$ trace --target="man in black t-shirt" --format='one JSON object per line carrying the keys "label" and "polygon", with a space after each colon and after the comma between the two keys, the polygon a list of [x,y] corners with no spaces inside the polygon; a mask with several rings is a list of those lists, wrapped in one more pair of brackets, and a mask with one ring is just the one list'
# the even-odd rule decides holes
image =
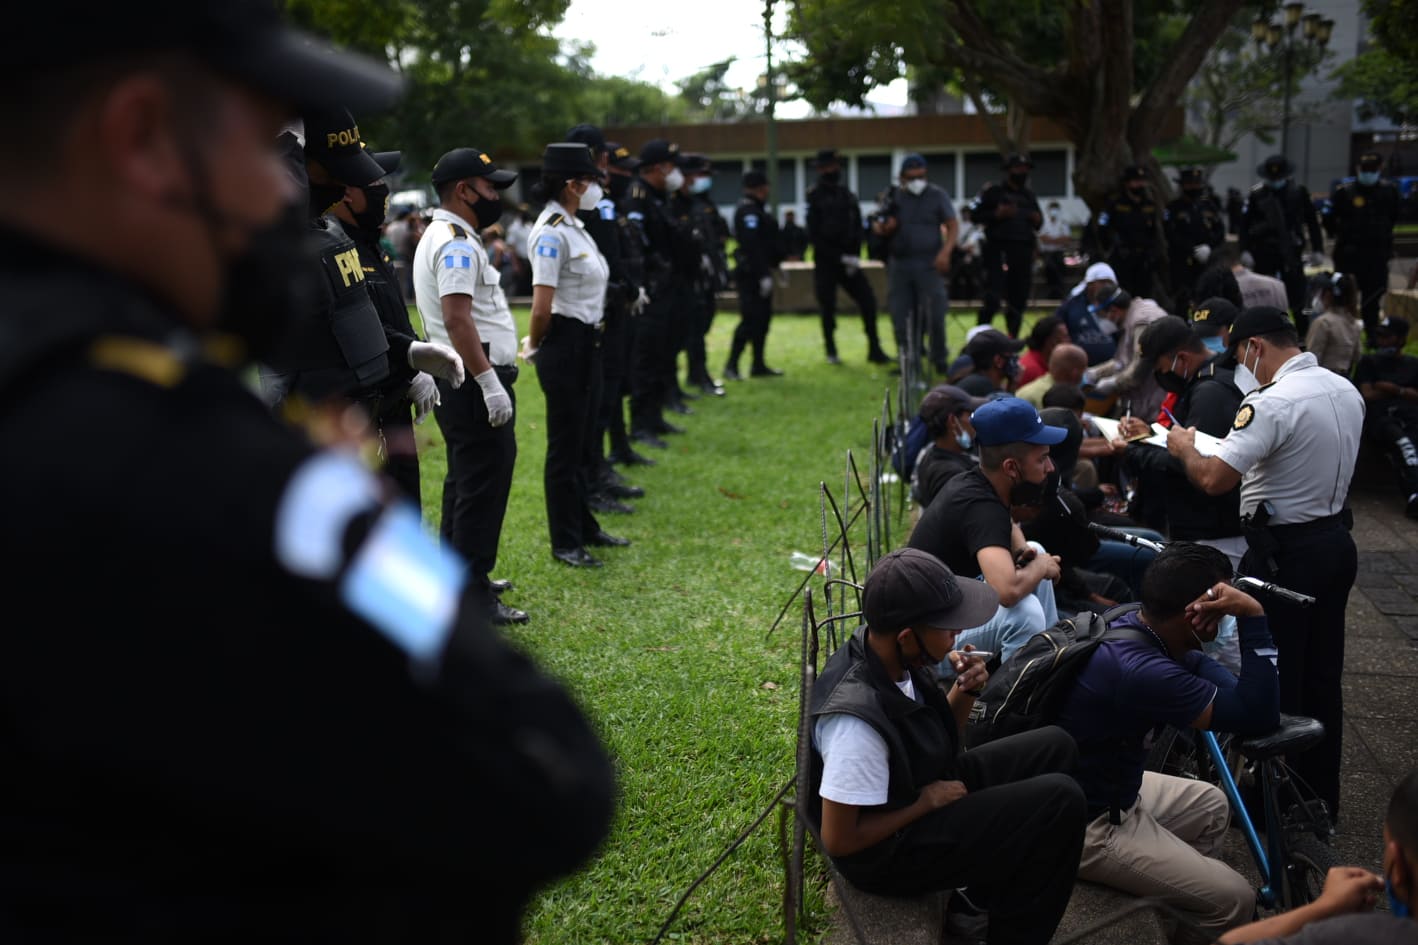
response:
{"label": "man in black t-shirt", "polygon": [[912,474],[912,497],[922,507],[928,506],[944,485],[957,475],[975,468],[978,462],[971,451],[975,435],[969,419],[971,412],[984,404],[986,400],[971,396],[959,388],[951,385],[939,385],[927,393],[920,406],[919,415],[933,440],[932,444],[921,452]]}
{"label": "man in black t-shirt", "polygon": [[1387,318],[1375,330],[1377,352],[1361,357],[1353,378],[1363,397],[1367,408],[1365,433],[1383,449],[1398,472],[1401,488],[1407,499],[1406,513],[1409,518],[1418,518],[1418,439],[1418,358],[1401,353],[1410,327],[1404,319]]}
{"label": "man in black t-shirt", "polygon": [[980,448],[980,467],[952,478],[933,501],[911,535],[909,546],[935,554],[957,575],[980,575],[999,595],[1001,603],[995,617],[982,626],[964,631],[959,640],[1007,658],[1032,636],[1058,620],[1053,587],[1060,575],[1059,557],[1045,553],[1042,546],[1027,542],[1015,521],[1035,517],[1050,490],[1047,485],[1054,470],[1048,447],[1065,439],[1067,430],[1045,425],[1034,408],[1019,398],[1006,397],[988,402],[974,411],[970,419]]}

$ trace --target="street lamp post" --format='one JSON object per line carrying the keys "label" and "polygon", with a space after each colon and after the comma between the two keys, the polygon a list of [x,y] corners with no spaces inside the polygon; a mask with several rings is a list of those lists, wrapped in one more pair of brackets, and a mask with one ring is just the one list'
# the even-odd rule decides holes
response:
{"label": "street lamp post", "polygon": [[1288,155],[1288,138],[1290,121],[1294,58],[1296,50],[1302,44],[1323,50],[1330,38],[1334,22],[1315,13],[1305,14],[1302,2],[1289,2],[1283,6],[1283,23],[1274,23],[1263,17],[1258,17],[1251,25],[1251,35],[1259,51],[1263,49],[1281,53],[1283,73],[1283,96],[1281,153]]}

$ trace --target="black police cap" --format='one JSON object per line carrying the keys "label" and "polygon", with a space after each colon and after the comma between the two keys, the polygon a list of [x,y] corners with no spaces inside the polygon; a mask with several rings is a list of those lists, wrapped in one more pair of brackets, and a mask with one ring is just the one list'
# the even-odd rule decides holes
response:
{"label": "black police cap", "polygon": [[610,164],[622,170],[633,171],[637,169],[641,163],[640,159],[633,155],[628,148],[618,142],[608,141],[606,145]]}
{"label": "black police cap", "polygon": [[1257,174],[1263,177],[1277,180],[1289,176],[1295,172],[1295,166],[1283,155],[1277,154],[1269,157],[1257,167]]}
{"label": "black police cap", "polygon": [[594,154],[598,155],[607,151],[607,144],[603,132],[595,125],[584,123],[575,126],[569,130],[565,140],[569,142],[585,144],[590,147]]}
{"label": "black police cap", "polygon": [[685,153],[683,157],[682,166],[686,171],[703,174],[712,174],[713,170],[712,162],[707,155],[696,153]]}
{"label": "black police cap", "polygon": [[667,163],[681,164],[681,157],[678,145],[663,139],[652,139],[641,148],[640,159],[642,165],[652,165]]}
{"label": "black police cap", "polygon": [[814,162],[815,167],[820,167],[839,163],[840,159],[837,150],[832,148],[826,148],[818,151]]}
{"label": "black police cap", "polygon": [[477,177],[486,177],[497,189],[503,189],[511,185],[518,178],[516,173],[498,168],[488,155],[474,148],[458,148],[444,154],[436,163],[431,175],[432,182],[435,186],[448,182]]}
{"label": "black police cap", "polygon": [[1188,168],[1181,171],[1177,179],[1180,184],[1184,186],[1189,185],[1201,185],[1205,183],[1204,172],[1198,168]]}
{"label": "black police cap", "polygon": [[1274,306],[1253,306],[1242,311],[1232,325],[1228,353],[1234,354],[1246,339],[1283,330],[1295,331],[1295,326],[1286,312]]}
{"label": "black police cap", "polygon": [[1370,150],[1361,155],[1358,162],[1360,169],[1367,171],[1372,171],[1381,170],[1384,162],[1383,156],[1378,151]]}
{"label": "black police cap", "polygon": [[316,162],[326,169],[336,182],[353,186],[365,186],[383,177],[387,173],[365,146],[354,118],[346,108],[318,110],[304,115],[305,135],[305,154],[308,160]]}
{"label": "black police cap", "polygon": [[[186,52],[215,72],[243,86],[300,109],[344,107],[366,112],[387,109],[399,98],[401,79],[384,65],[366,57],[338,50],[327,42],[285,25],[271,0],[138,0],[128,3],[94,3],[89,0],[48,0],[20,5],[7,12],[7,27],[15,38],[0,61],[0,74],[12,82],[65,72],[81,65],[134,53]],[[60,48],[48,41],[63,36]]]}
{"label": "black police cap", "polygon": [[582,176],[597,176],[599,172],[590,146],[584,143],[571,142],[548,143],[543,155],[542,164],[542,172],[568,178]]}
{"label": "black police cap", "polygon": [[764,172],[756,169],[752,169],[743,173],[742,180],[742,186],[747,190],[754,189],[768,185],[768,178]]}
{"label": "black police cap", "polygon": [[1034,168],[1034,162],[1025,155],[1018,153],[1011,153],[1006,157],[1001,166],[1003,170],[1007,171],[1017,166],[1022,166],[1030,168]]}
{"label": "black police cap", "polygon": [[1191,318],[1194,330],[1201,337],[1217,336],[1224,329],[1233,325],[1239,314],[1239,309],[1230,301],[1224,297],[1216,296],[1204,300],[1196,304],[1191,314]]}
{"label": "black police cap", "polygon": [[1143,165],[1133,164],[1128,166],[1124,169],[1123,176],[1124,181],[1146,181],[1148,177],[1146,169]]}

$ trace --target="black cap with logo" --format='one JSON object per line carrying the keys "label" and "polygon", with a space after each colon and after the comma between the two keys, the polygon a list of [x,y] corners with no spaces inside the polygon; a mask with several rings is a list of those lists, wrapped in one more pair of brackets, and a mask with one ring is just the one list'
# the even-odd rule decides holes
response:
{"label": "black cap with logo", "polygon": [[1232,325],[1228,353],[1234,355],[1241,343],[1250,338],[1284,330],[1295,331],[1295,326],[1285,311],[1273,306],[1253,306],[1242,311]]}
{"label": "black cap with logo", "polygon": [[371,153],[366,150],[357,125],[349,111],[342,107],[311,112],[304,116],[306,159],[320,164],[339,183],[358,187],[368,185],[385,176],[386,172]]}
{"label": "black cap with logo", "polygon": [[640,159],[642,165],[652,165],[667,163],[681,164],[681,157],[678,145],[663,139],[652,139],[641,148]]}
{"label": "black cap with logo", "polygon": [[629,149],[618,142],[607,142],[606,146],[609,157],[609,164],[623,170],[634,171],[640,166],[640,159],[633,155]]}
{"label": "black cap with logo", "polygon": [[517,173],[498,168],[488,155],[474,148],[458,148],[444,154],[436,163],[431,175],[432,183],[436,186],[443,183],[477,177],[486,177],[497,189],[504,189],[517,180]]}

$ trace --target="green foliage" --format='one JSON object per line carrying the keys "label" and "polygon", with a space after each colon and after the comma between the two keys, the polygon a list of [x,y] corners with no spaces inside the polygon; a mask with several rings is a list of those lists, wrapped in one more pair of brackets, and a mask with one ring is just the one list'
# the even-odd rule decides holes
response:
{"label": "green foliage", "polygon": [[1334,72],[1341,81],[1336,93],[1339,97],[1360,99],[1360,114],[1366,118],[1382,115],[1399,124],[1418,122],[1418,38],[1412,26],[1418,19],[1418,0],[1364,0],[1363,7],[1369,17],[1373,45]]}
{"label": "green foliage", "polygon": [[560,139],[571,125],[588,120],[605,124],[673,121],[683,114],[682,106],[655,87],[625,79],[596,77],[588,65],[592,48],[580,44],[566,48],[548,32],[564,16],[570,0],[289,0],[285,8],[293,21],[336,42],[385,60],[406,78],[406,95],[397,109],[387,115],[357,116],[367,139],[376,147],[397,147],[405,152],[405,170],[425,172],[442,153],[456,146],[474,145],[496,155],[507,152],[538,153],[546,142]]}

